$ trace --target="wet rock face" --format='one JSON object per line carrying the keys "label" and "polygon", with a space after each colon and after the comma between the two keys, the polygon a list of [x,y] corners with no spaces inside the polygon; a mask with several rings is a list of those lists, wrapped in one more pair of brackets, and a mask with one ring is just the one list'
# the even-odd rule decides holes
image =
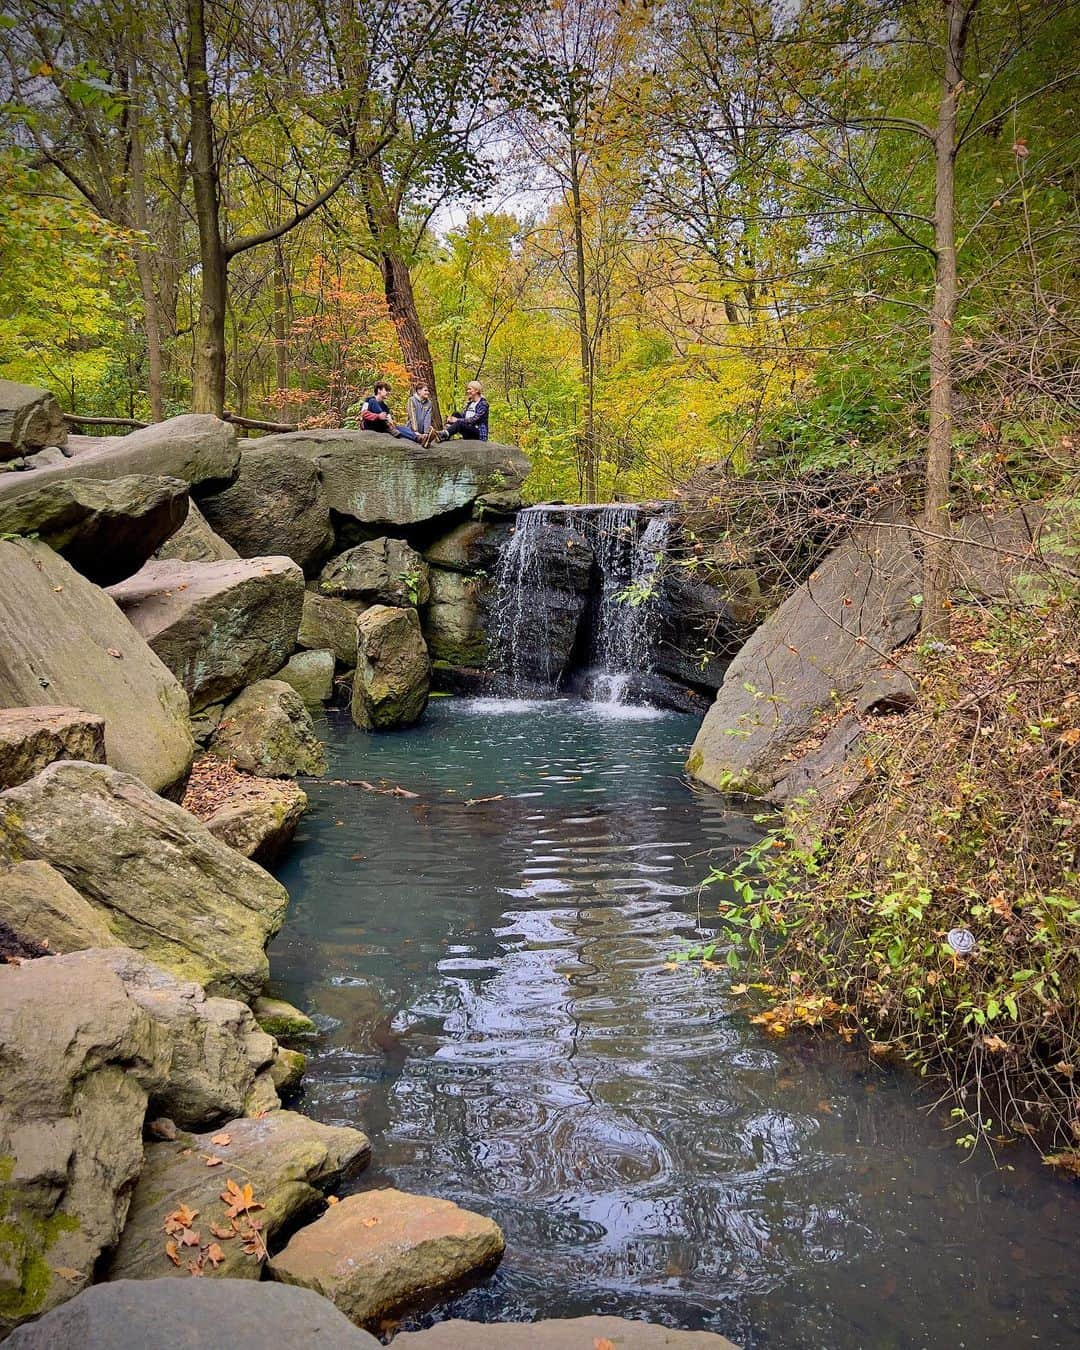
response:
{"label": "wet rock face", "polygon": [[682,570],[671,568],[666,572],[660,587],[657,610],[660,639],[655,650],[654,669],[662,675],[697,688],[719,689],[727,666],[746,636],[747,628],[740,620],[736,605],[723,588],[688,575]]}
{"label": "wet rock face", "polygon": [[401,607],[426,605],[430,597],[429,565],[402,539],[383,537],[352,547],[336,557],[322,570],[319,582],[319,593],[341,598]]}
{"label": "wet rock face", "polygon": [[37,487],[32,473],[24,478],[25,492],[0,500],[0,534],[34,534],[67,559],[83,576],[104,587],[127,577],[138,570],[152,553],[182,525],[188,509],[188,484],[180,479],[129,475],[105,482],[87,478],[65,477]]}
{"label": "wet rock face", "polygon": [[429,1298],[475,1272],[489,1268],[500,1259],[506,1242],[495,1222],[444,1200],[408,1194],[389,1188],[346,1197],[313,1224],[297,1232],[282,1252],[269,1262],[275,1280],[316,1289],[359,1325],[367,1325],[398,1308]]}
{"label": "wet rock face", "polygon": [[105,752],[110,765],[137,775],[155,791],[169,791],[187,775],[195,748],[188,718],[188,698],[182,686],[110,599],[40,541],[0,541],[0,707],[32,707],[47,704],[72,706],[105,718]]}
{"label": "wet rock face", "polygon": [[288,555],[311,577],[332,549],[334,539],[329,506],[316,465],[310,460],[265,449],[260,442],[241,451],[238,476],[228,489],[202,499],[202,510],[210,526],[245,558],[279,554]]}
{"label": "wet rock face", "polygon": [[358,622],[359,644],[351,707],[353,721],[365,730],[383,730],[412,724],[418,720],[426,707],[430,688],[430,663],[416,610],[377,605],[363,613]]}
{"label": "wet rock face", "polygon": [[278,670],[294,649],[303,611],[304,585],[302,570],[286,556],[210,563],[156,561],[108,592],[189,694],[192,711],[197,711]]}
{"label": "wet rock face", "polygon": [[100,914],[115,937],[183,979],[194,980],[212,994],[247,997],[257,995],[269,975],[265,947],[282,922],[288,901],[287,892],[267,873],[218,840],[188,812],[154,794],[137,779],[104,766],[59,761],[25,784],[0,794],[0,861],[41,860],[49,863]]}

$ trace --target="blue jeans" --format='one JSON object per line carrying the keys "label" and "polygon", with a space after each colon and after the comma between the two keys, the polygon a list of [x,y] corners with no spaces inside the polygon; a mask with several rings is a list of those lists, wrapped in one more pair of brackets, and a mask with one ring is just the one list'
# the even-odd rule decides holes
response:
{"label": "blue jeans", "polygon": [[411,428],[406,425],[402,425],[398,427],[399,435],[414,442],[419,443],[419,437]]}

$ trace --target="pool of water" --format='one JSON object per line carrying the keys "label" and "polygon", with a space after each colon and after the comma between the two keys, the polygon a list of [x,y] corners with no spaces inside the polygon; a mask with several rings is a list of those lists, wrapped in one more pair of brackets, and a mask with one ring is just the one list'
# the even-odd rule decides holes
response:
{"label": "pool of water", "polygon": [[670,952],[709,928],[708,897],[697,890],[711,855],[729,857],[756,837],[752,817],[716,796],[693,793],[680,768],[696,724],[681,716],[580,704],[437,700],[418,729],[369,737],[332,712],[321,726],[332,766],[326,780],[308,785],[313,807],[280,874],[293,896],[288,919],[270,954],[275,988],[319,1020],[301,1108],[323,1121],[361,1126],[372,1138],[375,1162],[354,1187],[384,1184],[441,1195],[496,1218],[508,1236],[507,1256],[493,1276],[422,1318],[528,1319],[603,1311],[725,1333],[745,1347],[811,1348],[1080,1346],[1080,1274],[1074,1252],[1079,1195],[1021,1150],[963,1161],[946,1121],[927,1113],[908,1080],[827,1039],[777,1043],[754,1028],[727,972],[665,966]]}

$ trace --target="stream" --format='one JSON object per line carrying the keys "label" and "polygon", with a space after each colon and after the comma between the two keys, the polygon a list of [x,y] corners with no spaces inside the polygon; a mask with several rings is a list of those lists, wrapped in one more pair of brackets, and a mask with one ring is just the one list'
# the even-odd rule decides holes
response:
{"label": "stream", "polygon": [[[654,710],[580,703],[436,699],[419,728],[371,737],[334,711],[318,723],[331,760],[327,781],[306,783],[312,807],[279,874],[293,897],[286,924],[270,951],[274,991],[311,1013],[319,1024],[299,1109],[329,1123],[361,1126],[372,1138],[374,1162],[350,1187],[389,1185],[443,1196],[497,1219],[507,1236],[507,1255],[494,1275],[408,1324],[446,1317],[519,1320],[603,1312],[722,1332],[744,1347],[832,1350],[1080,1345],[1080,1275],[1074,1253],[1080,1190],[1051,1176],[1023,1146],[965,1160],[943,1116],[930,1114],[910,1077],[870,1063],[864,1051],[826,1038],[775,1040],[750,1024],[747,998],[730,994],[731,973],[665,965],[670,953],[708,931],[711,891],[698,896],[710,851],[727,858],[757,837],[752,815],[717,796],[690,791],[680,774],[695,720]],[[415,797],[370,792],[343,779],[400,786]]]}

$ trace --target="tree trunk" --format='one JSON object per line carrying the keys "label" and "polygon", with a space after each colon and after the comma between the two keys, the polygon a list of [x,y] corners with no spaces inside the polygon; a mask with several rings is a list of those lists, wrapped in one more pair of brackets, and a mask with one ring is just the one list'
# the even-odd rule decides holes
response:
{"label": "tree trunk", "polygon": [[572,221],[575,262],[575,298],[577,313],[580,363],[583,394],[582,434],[580,443],[584,474],[584,493],[586,501],[591,503],[597,501],[597,461],[595,435],[594,396],[594,369],[588,319],[583,219],[580,172],[576,143],[571,128],[570,155],[570,170]]}
{"label": "tree trunk", "polygon": [[404,364],[413,381],[427,383],[431,396],[433,423],[442,426],[442,419],[438,399],[434,367],[427,339],[417,310],[409,268],[394,252],[380,250],[379,263],[386,301],[397,336]]}
{"label": "tree trunk", "polygon": [[275,376],[277,391],[287,390],[289,377],[288,343],[289,317],[287,312],[288,300],[288,281],[283,248],[280,240],[275,242],[275,258],[273,288],[273,314],[272,321],[275,350]]}
{"label": "tree trunk", "polygon": [[220,414],[224,411],[226,362],[225,328],[227,292],[227,257],[222,239],[211,101],[206,60],[206,41],[203,0],[187,0],[188,29],[186,63],[191,125],[190,134],[190,157],[201,268],[201,302],[196,326],[192,399],[193,411]]}
{"label": "tree trunk", "polygon": [[145,177],[145,151],[142,130],[138,63],[133,55],[129,63],[129,118],[132,213],[134,224],[142,237],[135,250],[135,261],[143,302],[143,325],[147,351],[148,391],[152,421],[161,421],[164,417],[163,386],[163,366],[160,316],[154,271],[146,241],[149,230]]}
{"label": "tree trunk", "polygon": [[946,0],[945,66],[935,140],[935,289],[930,321],[930,382],[928,442],[925,480],[923,601],[921,623],[922,632],[940,637],[948,636],[951,566],[949,494],[951,479],[951,449],[953,426],[953,364],[952,337],[957,305],[958,287],[955,236],[955,165],[957,150],[958,101],[961,93],[964,46],[973,4],[966,8],[959,0]]}

